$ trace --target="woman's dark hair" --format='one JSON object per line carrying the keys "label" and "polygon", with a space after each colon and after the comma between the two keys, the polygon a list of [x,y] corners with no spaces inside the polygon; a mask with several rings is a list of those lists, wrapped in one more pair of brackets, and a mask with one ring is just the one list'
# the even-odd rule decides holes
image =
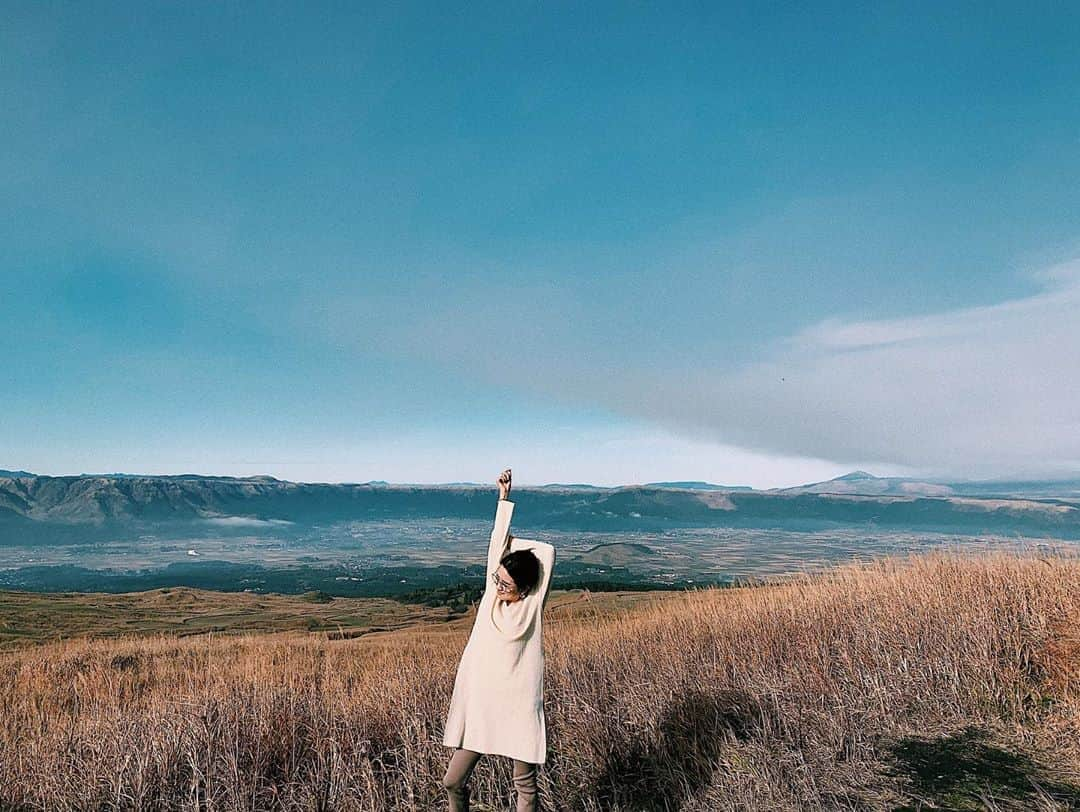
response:
{"label": "woman's dark hair", "polygon": [[505,568],[517,587],[518,591],[523,595],[530,593],[540,580],[540,562],[531,550],[519,550],[504,555],[500,562]]}

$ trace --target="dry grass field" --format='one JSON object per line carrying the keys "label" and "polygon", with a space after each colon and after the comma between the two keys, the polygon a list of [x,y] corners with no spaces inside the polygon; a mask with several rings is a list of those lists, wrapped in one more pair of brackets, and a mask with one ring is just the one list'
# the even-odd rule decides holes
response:
{"label": "dry grass field", "polygon": [[[562,596],[548,607],[546,689],[550,757],[539,778],[545,810],[1080,809],[1080,558],[1074,556],[962,555],[953,552],[849,566],[779,584],[639,599],[592,601],[581,595]],[[440,781],[449,753],[439,742],[454,676],[471,620],[466,619],[336,640],[323,633],[131,637],[25,645],[0,654],[0,807],[5,809],[422,810],[446,808]],[[510,761],[488,758],[473,773],[477,809],[510,807]]]}
{"label": "dry grass field", "polygon": [[238,633],[292,631],[325,631],[345,636],[449,620],[453,614],[445,607],[430,608],[377,598],[320,600],[317,595],[297,596],[215,592],[181,587],[130,593],[39,593],[0,591],[0,649],[14,649],[29,643],[85,638],[167,635],[180,637],[213,633]]}
{"label": "dry grass field", "polygon": [[[293,631],[322,632],[337,640],[425,625],[429,630],[440,623],[457,632],[463,623],[470,629],[476,612],[458,614],[446,606],[424,606],[387,598],[331,598],[320,593],[292,595],[225,592],[179,587],[128,593],[41,593],[0,590],[0,650],[21,648],[29,644],[76,639],[161,636],[180,637],[210,634],[231,635]],[[606,592],[586,595],[580,590],[553,590],[547,608],[549,614],[567,618],[579,612],[615,612],[663,599],[668,593],[660,591],[642,592]]]}

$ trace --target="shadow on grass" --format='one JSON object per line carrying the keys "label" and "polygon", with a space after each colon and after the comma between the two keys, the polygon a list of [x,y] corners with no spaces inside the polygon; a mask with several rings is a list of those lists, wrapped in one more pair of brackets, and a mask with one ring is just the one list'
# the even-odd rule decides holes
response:
{"label": "shadow on grass", "polygon": [[910,737],[896,741],[888,749],[895,761],[889,772],[908,781],[907,793],[915,802],[896,808],[896,812],[929,809],[986,810],[989,799],[999,809],[1031,810],[1039,808],[1038,800],[1052,798],[1059,809],[1080,809],[1080,786],[1059,780],[1025,754],[1004,748],[992,742],[986,732],[978,728],[972,727],[953,735],[931,739]]}
{"label": "shadow on grass", "polygon": [[598,798],[605,807],[613,806],[645,812],[666,812],[679,809],[687,800],[709,784],[726,739],[746,739],[760,725],[761,711],[756,701],[750,694],[740,691],[727,691],[714,695],[701,691],[691,691],[682,696],[662,713],[659,725],[650,735],[632,738],[611,755],[604,771],[597,781]]}

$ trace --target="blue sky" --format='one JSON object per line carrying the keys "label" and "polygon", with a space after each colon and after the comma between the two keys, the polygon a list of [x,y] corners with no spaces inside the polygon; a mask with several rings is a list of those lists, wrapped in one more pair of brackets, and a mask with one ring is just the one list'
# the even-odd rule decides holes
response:
{"label": "blue sky", "polygon": [[57,474],[90,471],[265,473],[302,481],[485,481],[510,464],[521,482],[586,481],[607,484],[688,478],[769,487],[826,478],[853,469],[959,478],[1080,473],[1080,104],[1080,14],[1066,4],[701,5],[581,4],[138,4],[5,4],[0,40],[0,317],[8,343],[0,361],[0,466]]}

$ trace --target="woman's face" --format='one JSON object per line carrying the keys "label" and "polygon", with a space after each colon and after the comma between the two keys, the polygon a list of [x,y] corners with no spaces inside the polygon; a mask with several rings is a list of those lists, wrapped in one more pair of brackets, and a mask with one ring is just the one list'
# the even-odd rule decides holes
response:
{"label": "woman's face", "polygon": [[516,602],[522,598],[513,580],[507,571],[504,566],[500,565],[496,572],[497,579],[496,588],[498,598],[506,602]]}

